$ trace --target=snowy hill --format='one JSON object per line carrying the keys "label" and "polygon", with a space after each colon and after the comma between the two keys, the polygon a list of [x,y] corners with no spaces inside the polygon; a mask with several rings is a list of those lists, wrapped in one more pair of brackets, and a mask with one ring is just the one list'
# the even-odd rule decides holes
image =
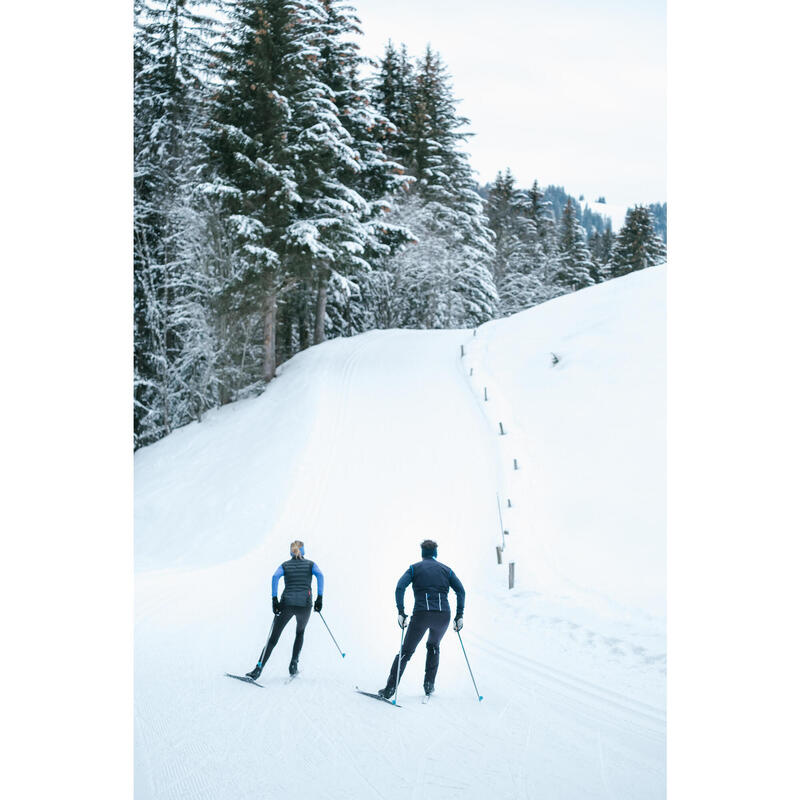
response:
{"label": "snowy hill", "polygon": [[630,206],[618,203],[600,203],[596,201],[587,200],[580,203],[581,207],[587,204],[591,211],[600,215],[610,220],[612,225],[612,229],[616,234],[623,226]]}
{"label": "snowy hill", "polygon": [[[262,396],[217,411],[136,454],[136,531],[135,769],[137,798],[376,798],[663,797],[665,793],[665,388],[665,266],[593,287],[472,331],[382,331],[325,343],[292,358]],[[456,571],[468,590],[463,638],[484,702],[478,703],[455,633],[445,634],[435,700],[420,705],[424,645],[419,647],[400,684],[398,710],[357,695],[352,687],[380,688],[399,644],[393,597],[395,583],[428,536],[438,541],[440,559]],[[347,657],[340,657],[320,620],[313,614],[306,634],[299,679],[284,686],[294,626],[285,632],[261,678],[263,690],[222,677],[252,668],[271,625],[269,577],[298,537],[326,576],[324,615]],[[498,496],[508,537],[501,566],[494,550],[501,542]],[[516,587],[508,590],[508,560],[515,561]]]}

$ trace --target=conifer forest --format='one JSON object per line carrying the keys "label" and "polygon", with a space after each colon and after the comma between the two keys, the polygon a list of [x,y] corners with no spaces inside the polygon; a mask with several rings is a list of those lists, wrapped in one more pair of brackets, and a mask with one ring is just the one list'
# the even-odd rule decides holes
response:
{"label": "conifer forest", "polygon": [[364,57],[358,45],[359,21],[352,6],[338,0],[241,0],[199,4],[186,0],[134,0],[134,447],[150,444],[215,407],[261,392],[283,362],[313,344],[378,328],[470,328],[593,284],[666,261],[666,204],[633,207],[620,230],[559,187],[519,186],[510,169],[501,170],[491,184],[479,187],[469,161],[469,121],[459,114],[453,81],[442,57],[432,45],[418,54],[390,41],[377,64]]}

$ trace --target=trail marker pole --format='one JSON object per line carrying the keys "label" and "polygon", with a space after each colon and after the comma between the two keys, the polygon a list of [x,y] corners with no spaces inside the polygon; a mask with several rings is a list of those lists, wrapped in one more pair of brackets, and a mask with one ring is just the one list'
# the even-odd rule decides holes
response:
{"label": "trail marker pole", "polygon": [[506,531],[505,533],[502,517],[501,506],[500,502],[499,493],[496,493],[498,512],[501,532],[502,548],[505,549],[505,539]]}
{"label": "trail marker pole", "polygon": [[479,693],[466,653],[461,636],[460,631],[456,631],[461,645],[472,681],[479,701],[483,701],[483,696]]}
{"label": "trail marker pole", "polygon": [[502,565],[502,549],[500,546],[496,546],[497,563]]}
{"label": "trail marker pole", "polygon": [[323,616],[321,612],[317,612],[322,620],[336,647],[343,659],[346,654],[342,652]]}
{"label": "trail marker pole", "polygon": [[508,574],[509,589],[514,589],[515,573],[515,562],[511,561],[513,562],[509,562],[509,576]]}

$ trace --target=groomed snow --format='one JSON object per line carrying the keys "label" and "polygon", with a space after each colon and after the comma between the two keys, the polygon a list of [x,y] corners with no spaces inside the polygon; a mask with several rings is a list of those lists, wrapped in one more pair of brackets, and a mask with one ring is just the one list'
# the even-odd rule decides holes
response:
{"label": "groomed snow", "polygon": [[[136,454],[135,776],[137,800],[152,798],[523,798],[657,798],[665,796],[664,463],[665,266],[592,287],[473,331],[382,331],[325,343],[292,358],[262,396],[221,409]],[[420,703],[424,644],[419,647],[399,687],[399,711],[354,693],[354,684],[372,691],[382,685],[398,642],[393,587],[426,536],[438,540],[440,559],[458,573],[468,590],[463,638],[484,702],[478,703],[455,633],[444,636],[436,696],[426,707]],[[347,656],[341,659],[320,620],[311,615],[297,681],[284,686],[293,635],[290,624],[262,676],[264,690],[227,679],[223,672],[244,672],[254,665],[271,623],[269,577],[298,537],[327,578],[323,613]],[[496,493],[509,534],[502,566],[494,553],[501,539]],[[515,560],[517,586],[507,589],[507,563]]]}

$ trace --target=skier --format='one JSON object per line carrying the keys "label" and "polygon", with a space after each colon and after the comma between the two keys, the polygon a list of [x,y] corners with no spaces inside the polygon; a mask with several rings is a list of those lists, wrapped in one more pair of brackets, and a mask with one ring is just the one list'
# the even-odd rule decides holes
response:
{"label": "skier", "polygon": [[[450,607],[448,601],[448,592],[451,587],[457,596],[456,614],[452,628],[457,631],[462,630],[465,593],[463,585],[451,569],[437,561],[438,551],[437,543],[429,539],[420,543],[422,560],[410,566],[398,581],[395,596],[398,613],[398,623],[401,628],[408,627],[401,650],[402,656],[398,671],[398,656],[395,656],[385,687],[377,692],[379,696],[387,700],[395,694],[397,683],[413,653],[427,630],[428,631],[426,664],[423,687],[426,695],[430,696],[433,692],[439,661],[440,642],[450,620]],[[409,584],[413,585],[415,601],[410,624],[404,610],[404,594]]]}
{"label": "skier", "polygon": [[[312,575],[316,576],[318,594],[313,606],[315,612],[320,612],[322,608],[324,583],[324,577],[318,566],[313,562],[304,558],[304,542],[297,540],[290,544],[291,558],[279,566],[272,577],[272,604],[275,617],[268,640],[263,649],[256,666],[252,671],[247,673],[247,677],[256,680],[260,675],[264,666],[278,641],[283,630],[292,618],[296,617],[296,630],[289,670],[291,676],[296,675],[298,670],[298,659],[303,643],[305,629],[311,614],[311,589]],[[284,577],[284,592],[278,601],[278,584],[281,577]]]}

